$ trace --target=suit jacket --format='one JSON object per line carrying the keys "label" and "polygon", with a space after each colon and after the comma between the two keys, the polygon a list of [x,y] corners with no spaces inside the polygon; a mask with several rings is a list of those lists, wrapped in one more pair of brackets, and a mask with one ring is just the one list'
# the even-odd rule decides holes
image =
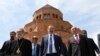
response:
{"label": "suit jacket", "polygon": [[[41,56],[45,55],[43,56],[45,56],[47,51],[48,43],[48,37],[50,36],[46,35],[42,37],[41,50]],[[60,54],[62,41],[61,39],[62,38],[56,35],[54,35],[55,47],[56,50],[58,54]]]}
{"label": "suit jacket", "polygon": [[96,44],[94,42],[92,38],[87,38],[87,41],[89,49],[90,56],[96,56],[95,51],[100,54],[100,51]]}
{"label": "suit jacket", "polygon": [[71,37],[69,40],[70,45],[69,48],[69,56],[89,56],[89,52],[87,44],[86,39],[85,37],[80,35],[79,37],[80,39],[80,43],[77,43],[74,38],[75,37]]}
{"label": "suit jacket", "polygon": [[36,55],[39,56],[40,56],[40,45],[38,43],[37,48]]}
{"label": "suit jacket", "polygon": [[10,50],[11,42],[10,40],[6,41],[5,41],[0,51],[0,53],[1,55],[10,54]]}
{"label": "suit jacket", "polygon": [[61,54],[64,56],[68,56],[68,53],[66,45],[63,43],[62,42],[61,49]]}
{"label": "suit jacket", "polygon": [[[36,56],[40,56],[40,46],[41,45],[37,44],[36,51]],[[33,52],[34,52],[34,51],[33,50]]]}
{"label": "suit jacket", "polygon": [[32,56],[32,45],[30,41],[26,39],[23,38],[19,40],[15,40],[14,44],[12,46],[12,50],[11,48],[12,54],[18,54],[16,52],[18,48],[20,48],[21,56]]}

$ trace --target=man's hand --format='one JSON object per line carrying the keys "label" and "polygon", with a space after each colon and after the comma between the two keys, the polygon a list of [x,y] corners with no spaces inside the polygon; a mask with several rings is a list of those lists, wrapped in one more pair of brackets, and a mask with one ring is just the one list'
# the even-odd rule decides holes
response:
{"label": "man's hand", "polygon": [[60,56],[63,56],[61,53]]}
{"label": "man's hand", "polygon": [[100,56],[100,54],[97,54],[97,56]]}

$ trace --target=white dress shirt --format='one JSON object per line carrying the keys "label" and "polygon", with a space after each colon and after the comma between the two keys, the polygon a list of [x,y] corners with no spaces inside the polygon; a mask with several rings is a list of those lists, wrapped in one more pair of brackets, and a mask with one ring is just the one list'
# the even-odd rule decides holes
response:
{"label": "white dress shirt", "polygon": [[[56,53],[57,52],[55,48],[55,45],[54,36],[55,35],[51,34],[52,40],[52,53]],[[48,34],[49,38],[48,36],[48,45],[47,50],[47,54],[50,54],[50,49],[49,51],[50,45],[50,34]]]}

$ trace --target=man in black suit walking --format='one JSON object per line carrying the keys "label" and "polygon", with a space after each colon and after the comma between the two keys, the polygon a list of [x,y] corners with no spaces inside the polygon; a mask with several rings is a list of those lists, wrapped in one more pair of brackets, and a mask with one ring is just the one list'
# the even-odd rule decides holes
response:
{"label": "man in black suit walking", "polygon": [[84,35],[87,39],[87,41],[89,52],[87,52],[91,55],[89,56],[96,56],[95,50],[96,51],[98,56],[100,56],[100,51],[98,47],[95,43],[93,39],[92,38],[88,38],[87,33],[87,31],[86,30],[82,30],[83,34],[83,37]]}
{"label": "man in black suit walking", "polygon": [[48,25],[48,34],[42,37],[41,50],[41,56],[60,56],[61,52],[61,49],[62,41],[61,37],[58,36],[54,34],[54,26],[50,25],[49,27]]}
{"label": "man in black suit walking", "polygon": [[16,34],[13,30],[11,33],[10,31],[10,40],[5,41],[0,51],[0,56],[9,55],[11,54],[10,50],[11,48],[11,44],[12,46],[14,39],[15,41]]}
{"label": "man in black suit walking", "polygon": [[32,39],[32,56],[40,56],[40,45],[38,43],[38,37],[37,36],[33,36]]}
{"label": "man in black suit walking", "polygon": [[[92,38],[88,38],[87,42],[88,40],[89,49],[90,53],[89,51],[90,55],[91,56],[96,56],[96,54],[97,53],[98,56],[100,56],[100,50],[99,49]],[[96,53],[94,52],[96,51]]]}

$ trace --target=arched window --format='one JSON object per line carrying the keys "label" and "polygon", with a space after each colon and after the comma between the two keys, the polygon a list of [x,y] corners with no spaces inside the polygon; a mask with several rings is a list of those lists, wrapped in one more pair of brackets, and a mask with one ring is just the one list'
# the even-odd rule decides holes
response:
{"label": "arched window", "polygon": [[56,18],[55,14],[52,14],[53,18]]}
{"label": "arched window", "polygon": [[38,17],[37,15],[36,19],[40,18]]}
{"label": "arched window", "polygon": [[56,18],[58,18],[58,15],[55,15]]}
{"label": "arched window", "polygon": [[48,13],[46,14],[44,14],[44,19],[46,19],[50,18],[50,14]]}
{"label": "arched window", "polygon": [[56,14],[52,14],[53,18],[58,18],[58,15]]}
{"label": "arched window", "polygon": [[38,19],[41,19],[41,15],[37,16],[40,18]]}
{"label": "arched window", "polygon": [[31,29],[30,27],[29,32],[32,32],[32,28]]}

